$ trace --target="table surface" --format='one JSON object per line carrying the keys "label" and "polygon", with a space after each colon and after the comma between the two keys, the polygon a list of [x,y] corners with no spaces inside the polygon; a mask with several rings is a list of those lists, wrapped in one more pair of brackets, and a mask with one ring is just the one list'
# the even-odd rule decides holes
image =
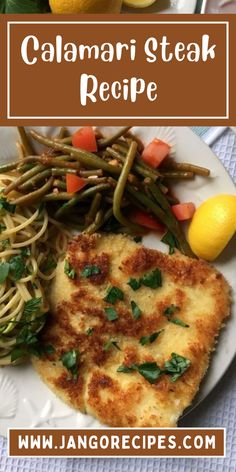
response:
{"label": "table surface", "polygon": [[[0,438],[0,472],[43,472],[47,471],[54,472],[88,472],[86,471],[101,472],[125,471],[134,472],[151,471],[160,472],[206,472],[220,471],[229,472],[235,472],[236,468],[236,366],[236,358],[223,378],[217,386],[205,400],[195,409],[180,421],[180,426],[191,427],[226,427],[227,443],[227,454],[225,459],[216,458],[202,459],[106,459],[42,459],[38,458],[30,459],[13,459],[7,457],[7,443],[5,439]],[[224,134],[212,147],[214,152],[219,157],[236,183],[236,135],[228,129]]]}

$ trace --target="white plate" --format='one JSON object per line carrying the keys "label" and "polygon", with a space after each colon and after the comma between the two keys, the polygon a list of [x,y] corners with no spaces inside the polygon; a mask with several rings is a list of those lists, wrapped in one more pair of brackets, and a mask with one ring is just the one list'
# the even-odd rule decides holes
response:
{"label": "white plate", "polygon": [[[16,367],[8,367],[0,370],[0,434],[6,435],[8,427],[53,427],[70,428],[93,427],[99,426],[99,423],[89,416],[83,415],[74,411],[59,400],[41,381],[30,365],[24,365]],[[144,128],[135,128],[134,130],[146,143],[155,137],[167,136],[174,145],[176,157],[178,161],[194,163],[210,168],[212,172],[212,178],[206,179],[197,176],[196,180],[178,184],[176,189],[181,201],[194,201],[197,206],[204,200],[216,194],[223,193],[236,194],[235,187],[221,163],[207,146],[188,128],[182,127],[174,128],[165,128],[148,127]],[[205,398],[219,381],[234,357],[235,351],[236,314],[234,304],[232,315],[222,332],[208,372],[204,381],[201,386],[197,401],[195,399],[194,405]],[[234,297],[236,292],[235,266],[236,262],[235,238],[215,265],[220,269],[231,285]],[[0,128],[0,148],[1,162],[14,159],[14,145],[17,134],[15,128]],[[149,235],[144,242],[147,246],[167,251],[166,246],[158,242],[156,236]],[[51,134],[52,127],[44,130]]]}
{"label": "white plate", "polygon": [[140,9],[136,9],[125,7],[124,6],[122,11],[125,13],[150,13],[174,14],[178,13],[183,14],[193,14],[195,11],[197,0],[157,0],[154,4],[147,8]]}

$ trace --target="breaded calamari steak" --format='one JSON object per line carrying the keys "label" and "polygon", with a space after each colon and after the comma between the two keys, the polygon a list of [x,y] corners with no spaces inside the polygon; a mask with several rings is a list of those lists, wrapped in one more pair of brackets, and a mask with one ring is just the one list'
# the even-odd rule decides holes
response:
{"label": "breaded calamari steak", "polygon": [[[230,313],[230,293],[228,284],[220,273],[207,263],[177,254],[171,256],[146,248],[124,235],[79,235],[71,241],[67,255],[67,271],[73,279],[68,277],[64,270],[65,262],[60,263],[51,290],[51,306],[52,312],[43,332],[42,340],[45,345],[53,345],[55,352],[33,360],[34,366],[48,386],[64,401],[76,409],[89,413],[106,425],[128,427],[171,427],[175,426],[184,409],[190,405],[199,388],[200,383],[208,367],[210,354],[213,349],[223,321]],[[172,376],[176,371],[176,364],[172,373],[166,372],[165,363],[173,358],[173,353],[183,357],[185,365],[190,362],[185,371],[180,365],[180,376],[175,382]],[[161,373],[154,383],[140,373],[140,365],[146,364],[146,370],[160,367]],[[63,365],[60,356],[77,351],[75,371]],[[111,304],[104,300],[110,287],[119,287],[122,300],[114,298]],[[132,277],[141,286],[135,291],[128,283]],[[163,280],[160,288],[153,282],[155,273]],[[111,308],[117,318],[111,321],[105,310]],[[116,372],[120,366],[130,367],[127,372]],[[149,280],[156,288],[145,286],[143,280]],[[130,302],[135,302],[137,306],[133,314]],[[147,344],[141,345],[140,339],[145,336]],[[150,338],[153,333],[160,333],[156,339]],[[91,267],[96,270],[97,274],[91,275]]]}

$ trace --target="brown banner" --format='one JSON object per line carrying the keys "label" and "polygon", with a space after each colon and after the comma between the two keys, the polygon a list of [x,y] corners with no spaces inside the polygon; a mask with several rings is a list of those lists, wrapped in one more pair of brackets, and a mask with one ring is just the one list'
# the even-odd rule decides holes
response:
{"label": "brown banner", "polygon": [[51,456],[55,457],[59,456],[76,457],[140,457],[198,457],[224,457],[225,451],[225,432],[223,428],[196,429],[190,428],[175,428],[171,429],[88,429],[72,430],[50,429],[9,429],[9,456],[42,456],[46,457]]}
{"label": "brown banner", "polygon": [[1,88],[0,125],[13,124],[95,124],[176,124],[236,125],[236,64],[235,55],[236,33],[236,15],[57,15],[0,15],[1,55]]}

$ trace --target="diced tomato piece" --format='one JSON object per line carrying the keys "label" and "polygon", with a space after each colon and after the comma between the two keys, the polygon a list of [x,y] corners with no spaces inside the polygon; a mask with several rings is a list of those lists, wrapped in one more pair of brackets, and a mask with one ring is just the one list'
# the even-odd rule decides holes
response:
{"label": "diced tomato piece", "polygon": [[130,215],[130,220],[134,223],[139,225],[156,231],[163,232],[165,228],[164,227],[156,218],[149,214],[140,210],[134,210]]}
{"label": "diced tomato piece", "polygon": [[168,155],[170,151],[171,147],[166,143],[165,142],[158,139],[154,139],[151,143],[147,145],[143,151],[142,155],[142,159],[149,165],[154,168],[157,168],[161,163]]}
{"label": "diced tomato piece", "polygon": [[177,204],[172,206],[172,210],[177,220],[182,221],[188,220],[192,218],[194,214],[196,209],[195,205],[191,202],[187,202],[189,203],[185,203]]}
{"label": "diced tomato piece", "polygon": [[76,175],[72,174],[66,174],[66,182],[67,192],[69,193],[73,193],[77,192],[83,188],[86,184],[86,181],[82,178]]}
{"label": "diced tomato piece", "polygon": [[73,146],[91,152],[97,152],[97,145],[95,133],[92,127],[87,126],[80,129],[73,134],[72,138],[72,142]]}

